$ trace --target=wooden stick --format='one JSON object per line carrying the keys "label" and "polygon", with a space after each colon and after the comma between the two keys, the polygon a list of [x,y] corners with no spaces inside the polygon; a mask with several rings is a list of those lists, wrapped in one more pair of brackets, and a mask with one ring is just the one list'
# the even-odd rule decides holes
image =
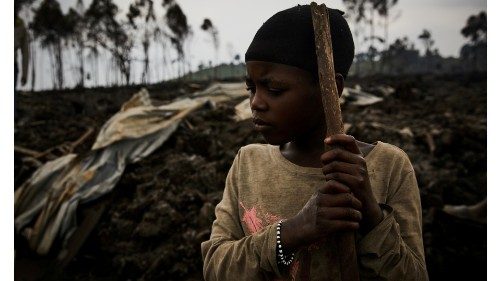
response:
{"label": "wooden stick", "polygon": [[30,156],[36,158],[37,158],[39,154],[40,156],[40,152],[30,149],[22,147],[22,146],[15,145],[14,148],[15,152],[16,152]]}
{"label": "wooden stick", "polygon": [[[334,63],[328,13],[325,3],[318,6],[315,2],[311,2],[311,10],[315,36],[316,51],[318,63],[318,69],[320,86],[322,94],[322,98],[326,121],[327,129],[327,136],[331,136],[335,134],[344,133],[342,118],[337,87],[335,77]],[[339,258],[341,277],[341,281],[359,281],[359,276],[357,262],[355,243],[355,233],[351,232],[342,234],[335,235]],[[329,150],[332,148],[325,146],[325,150]]]}
{"label": "wooden stick", "polygon": [[73,149],[77,147],[81,144],[94,132],[94,128],[93,127],[89,127],[85,133],[78,139],[75,141],[71,143],[71,148]]}

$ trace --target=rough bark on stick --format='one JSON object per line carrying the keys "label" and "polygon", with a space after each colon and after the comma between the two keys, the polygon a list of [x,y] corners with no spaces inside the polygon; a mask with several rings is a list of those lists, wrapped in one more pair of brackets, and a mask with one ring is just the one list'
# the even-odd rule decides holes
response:
{"label": "rough bark on stick", "polygon": [[[326,6],[322,3],[319,7],[315,2],[311,2],[311,8],[315,37],[316,51],[318,63],[318,70],[320,86],[322,93],[322,98],[326,121],[327,129],[327,137],[335,134],[344,133],[342,118],[337,87],[335,77],[334,62],[328,14]],[[337,246],[340,265],[341,281],[359,281],[359,276],[357,262],[355,243],[355,233],[350,232],[334,236],[335,241]],[[331,147],[325,147],[325,151],[331,149]]]}

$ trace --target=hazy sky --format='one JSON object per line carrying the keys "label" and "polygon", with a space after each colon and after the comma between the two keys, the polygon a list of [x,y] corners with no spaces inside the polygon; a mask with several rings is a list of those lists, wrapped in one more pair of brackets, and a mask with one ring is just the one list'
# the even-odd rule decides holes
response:
{"label": "hazy sky", "polygon": [[[312,1],[266,0],[177,0],[181,7],[187,16],[189,24],[192,28],[194,35],[190,48],[190,52],[193,62],[213,60],[214,56],[213,48],[208,34],[200,29],[204,18],[210,18],[219,31],[220,40],[219,61],[226,61],[235,54],[243,56],[257,29],[261,26],[263,22],[275,13],[298,4],[307,4]],[[486,10],[486,0],[399,0],[397,5],[391,11],[392,15],[401,15],[394,20],[389,29],[389,42],[393,42],[395,38],[407,35],[417,48],[422,49],[422,45],[418,40],[418,36],[424,28],[430,30],[435,40],[435,45],[440,51],[443,56],[458,56],[460,48],[466,41],[459,32],[469,16]],[[114,0],[120,9],[123,16],[132,0]],[[345,10],[341,0],[332,0],[323,2],[329,7]],[[74,6],[77,0],[60,0],[63,10],[66,11],[69,6]],[[158,8],[156,13],[165,12],[159,4],[162,0],[157,0]],[[378,34],[383,35],[382,26],[378,26]],[[366,46],[355,46],[359,49],[364,49]],[[89,0],[83,1],[88,6]]]}
{"label": "hazy sky", "polygon": [[[243,61],[245,52],[259,27],[271,16],[277,12],[299,4],[309,4],[311,1],[267,0],[177,0],[186,15],[193,34],[186,49],[187,61],[191,63],[191,70],[197,70],[199,63],[207,65],[209,61],[221,63],[230,62],[238,53]],[[389,42],[393,42],[397,37],[407,36],[421,52],[423,48],[417,37],[424,28],[430,30],[435,41],[435,45],[443,56],[458,56],[460,48],[467,40],[459,33],[469,16],[486,10],[486,0],[399,0],[397,5],[390,11],[392,22],[389,29]],[[49,89],[53,87],[53,72],[47,50],[38,50],[35,63],[37,78],[34,89]],[[109,54],[103,53],[109,57],[100,60],[97,73],[93,73],[89,67],[91,61],[86,62],[86,71],[98,80],[91,79],[86,86],[105,85],[109,82],[118,81],[119,73],[115,71],[110,71],[113,67]],[[162,52],[156,47],[150,49],[150,67],[149,82],[155,82],[171,78],[176,74],[175,65],[166,65],[172,69],[167,73],[163,73],[162,67],[157,67],[164,64],[160,57]],[[74,87],[78,80],[78,62],[72,52],[64,54],[65,87]],[[214,48],[209,34],[201,30],[200,26],[205,18],[209,18],[219,31],[220,45],[217,61],[215,57]],[[141,47],[137,46],[132,52],[131,82],[140,82],[143,68]],[[126,19],[125,15],[132,0],[113,0],[120,8],[119,16],[122,21]],[[77,0],[59,0],[64,14],[72,6],[76,5]],[[325,2],[328,7],[346,10],[341,0],[330,0]],[[165,10],[161,5],[162,0],[154,0],[156,7],[156,15],[159,20],[164,16]],[[357,52],[366,50],[368,44],[358,45],[355,39]],[[382,25],[377,25],[376,35],[383,36],[383,29]],[[87,8],[92,0],[84,0],[84,4]],[[25,88],[28,89],[31,82],[29,77]],[[174,58],[175,52],[170,50],[171,58]],[[350,24],[353,31],[355,27],[354,24]],[[154,71],[159,68],[162,72]]]}

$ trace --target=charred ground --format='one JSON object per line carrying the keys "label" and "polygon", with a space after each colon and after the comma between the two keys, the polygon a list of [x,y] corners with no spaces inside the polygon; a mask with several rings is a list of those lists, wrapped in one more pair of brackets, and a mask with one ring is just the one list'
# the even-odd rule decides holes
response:
{"label": "charred ground", "polygon": [[[200,243],[209,237],[211,224],[214,218],[214,207],[221,198],[226,174],[238,149],[249,143],[264,142],[263,138],[254,132],[250,121],[236,123],[231,118],[240,99],[219,104],[215,108],[204,106],[189,116],[167,142],[149,157],[127,168],[111,197],[111,201],[97,226],[74,259],[62,273],[61,278],[65,280],[202,280],[202,269]],[[365,142],[383,141],[399,146],[409,155],[415,169],[421,193],[424,224],[424,239],[427,265],[431,281],[435,279],[473,276],[479,280],[486,276],[486,225],[460,220],[447,215],[440,210],[444,204],[473,204],[486,197],[486,75],[475,74],[459,76],[442,76],[374,77],[367,79],[351,79],[346,85],[360,84],[364,91],[382,95],[378,87],[383,84],[393,87],[396,91],[379,103],[364,107],[345,104],[342,109],[345,123],[353,124],[348,133]],[[32,150],[43,151],[77,139],[89,128],[94,128],[94,133],[75,149],[76,154],[89,150],[99,129],[137,89],[130,88],[111,90],[88,90],[84,92],[63,93],[57,92],[19,95],[20,118],[16,125],[15,144]],[[20,153],[14,153],[16,188],[35,170],[37,163]],[[151,95],[158,102],[166,102],[178,96],[180,91],[190,91],[186,86],[150,89]],[[65,152],[56,148],[50,155],[38,160],[44,162]]]}

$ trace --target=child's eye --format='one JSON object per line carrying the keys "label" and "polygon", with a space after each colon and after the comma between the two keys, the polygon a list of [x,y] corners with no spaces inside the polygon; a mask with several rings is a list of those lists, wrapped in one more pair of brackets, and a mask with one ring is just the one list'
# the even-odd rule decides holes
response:
{"label": "child's eye", "polygon": [[255,94],[256,90],[256,87],[254,86],[247,86],[246,90],[250,92],[251,94]]}
{"label": "child's eye", "polygon": [[269,94],[273,95],[274,96],[278,96],[284,92],[285,91],[281,89],[269,88],[268,90]]}

